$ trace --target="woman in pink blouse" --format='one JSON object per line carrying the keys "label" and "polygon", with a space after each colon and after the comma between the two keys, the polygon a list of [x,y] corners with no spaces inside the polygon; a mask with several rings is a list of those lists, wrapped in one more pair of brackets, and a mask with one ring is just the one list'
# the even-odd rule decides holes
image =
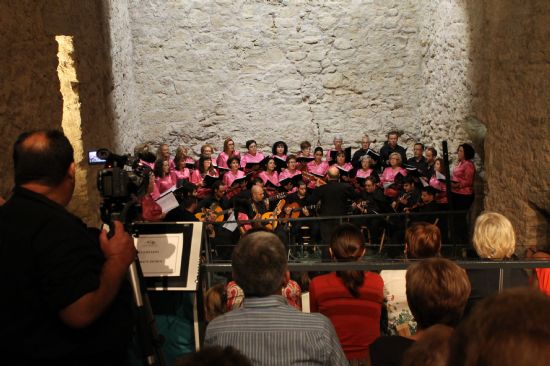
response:
{"label": "woman in pink blouse", "polygon": [[437,190],[436,198],[436,202],[442,205],[446,205],[448,202],[446,190],[446,183],[438,179],[445,179],[444,172],[444,164],[443,159],[437,158],[434,163],[434,173],[429,181],[429,185]]}
{"label": "woman in pink blouse", "polygon": [[177,149],[174,161],[175,168],[171,171],[172,179],[177,185],[177,182],[184,179],[189,180],[191,172],[186,166],[188,162],[188,158],[185,151],[180,150],[181,147]]}
{"label": "woman in pink blouse", "polygon": [[275,162],[273,157],[270,157],[267,161],[266,165],[265,166],[265,170],[259,173],[259,177],[261,178],[265,185],[268,181],[272,184],[277,187],[279,186],[279,175],[277,171],[275,170],[276,166]]}
{"label": "woman in pink blouse", "polygon": [[[323,161],[323,157],[324,153],[322,147],[316,147],[314,151],[314,156],[315,160],[312,161],[307,164],[307,172],[315,175],[321,178],[325,176],[329,167],[328,163],[325,161]],[[316,187],[316,180],[310,180],[309,185],[308,183],[308,188],[313,189]]]}
{"label": "woman in pink blouse", "polygon": [[239,170],[240,164],[239,158],[234,156],[230,157],[227,161],[228,166],[230,170],[223,175],[223,182],[227,187],[231,187],[233,183],[236,179],[241,178],[245,175],[243,171]]}
{"label": "woman in pink blouse", "polygon": [[[345,152],[343,151],[339,151],[336,156],[336,162],[331,166],[336,166],[337,168],[341,170],[341,177],[340,179],[345,182],[349,182],[350,180],[350,174],[353,167],[351,163],[346,163],[345,160]],[[342,171],[349,173],[346,175],[347,174],[342,174]]]}
{"label": "woman in pink blouse", "polygon": [[263,153],[257,151],[257,144],[255,140],[249,140],[246,142],[246,146],[248,150],[242,157],[240,161],[241,168],[245,168],[248,163],[260,163],[264,158],[264,157]]}
{"label": "woman in pink blouse", "polygon": [[[295,155],[292,154],[287,157],[287,169],[286,169],[279,174],[279,181],[282,181],[284,179],[288,179],[301,174],[301,173],[297,168],[297,159]],[[290,193],[294,193],[297,189],[297,187],[293,187],[289,192]]]}
{"label": "woman in pink blouse", "polygon": [[218,177],[218,173],[216,169],[212,165],[212,161],[210,157],[201,156],[197,164],[198,165],[197,169],[193,170],[190,176],[190,182],[198,186],[198,187],[202,187],[204,178],[207,174],[213,177]]}
{"label": "woman in pink blouse", "polygon": [[157,188],[159,193],[161,194],[176,184],[173,180],[170,171],[170,165],[168,160],[162,160],[160,159],[155,162],[154,175],[155,173],[155,184]]}
{"label": "woman in pink blouse", "polygon": [[282,160],[286,161],[287,157],[288,148],[287,144],[283,141],[278,141],[273,144],[272,148],[272,152],[273,156]]}
{"label": "woman in pink blouse", "polygon": [[221,168],[229,169],[227,162],[230,157],[239,157],[240,159],[240,154],[239,152],[235,150],[235,145],[234,141],[230,138],[228,138],[224,141],[223,152],[221,152],[217,158],[216,162],[218,167]]}
{"label": "woman in pink blouse", "polygon": [[373,167],[374,163],[371,157],[367,155],[363,155],[360,159],[360,163],[361,165],[360,169],[357,170],[356,174],[356,178],[366,178],[372,175],[373,171]]}
{"label": "woman in pink blouse", "polygon": [[458,163],[453,171],[451,178],[452,182],[452,193],[454,208],[458,210],[468,210],[473,202],[474,200],[474,193],[473,186],[475,174],[475,167],[472,161],[475,155],[475,151],[471,145],[465,143],[460,145],[457,151],[458,159]]}
{"label": "woman in pink blouse", "polygon": [[[475,155],[475,151],[470,144],[460,144],[457,151],[458,159],[458,163],[454,169],[451,178],[452,183],[451,192],[452,203],[455,210],[469,210],[474,200],[473,184],[475,175],[475,167],[472,161]],[[454,238],[461,243],[469,243],[469,222],[467,214],[456,215],[452,229],[454,233]]]}
{"label": "woman in pink blouse", "polygon": [[399,194],[397,190],[388,186],[392,183],[394,183],[396,175],[399,173],[404,176],[408,175],[406,169],[401,167],[402,161],[401,155],[398,153],[393,153],[389,155],[390,167],[385,168],[380,178],[381,183],[384,188],[384,195],[391,197],[395,197]]}

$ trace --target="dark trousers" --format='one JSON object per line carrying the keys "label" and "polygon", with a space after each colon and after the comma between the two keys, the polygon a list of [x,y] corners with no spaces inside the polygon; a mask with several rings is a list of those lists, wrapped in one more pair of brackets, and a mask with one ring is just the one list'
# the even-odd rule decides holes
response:
{"label": "dark trousers", "polygon": [[[467,213],[457,215],[453,215],[452,222],[453,220],[453,228],[450,229],[453,234],[454,241],[460,244],[469,244],[470,240],[469,230],[468,215]],[[450,193],[453,201],[453,206],[455,210],[469,210],[475,198],[475,194],[469,195],[458,194],[456,193]]]}

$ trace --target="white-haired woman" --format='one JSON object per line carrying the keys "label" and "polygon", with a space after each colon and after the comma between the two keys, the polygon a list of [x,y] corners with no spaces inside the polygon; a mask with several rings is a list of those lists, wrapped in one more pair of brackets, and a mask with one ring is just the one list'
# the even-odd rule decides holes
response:
{"label": "white-haired woman", "polygon": [[[481,259],[488,260],[510,260],[514,258],[514,254],[516,247],[516,236],[512,225],[508,218],[501,214],[496,212],[484,212],[476,219],[473,237],[473,245],[476,252]],[[466,310],[467,312],[479,301],[489,295],[499,291],[499,288],[508,288],[528,285],[528,278],[527,274],[524,270],[517,268],[501,271],[497,268],[488,268],[486,269],[471,269],[467,271],[472,287],[471,293]]]}

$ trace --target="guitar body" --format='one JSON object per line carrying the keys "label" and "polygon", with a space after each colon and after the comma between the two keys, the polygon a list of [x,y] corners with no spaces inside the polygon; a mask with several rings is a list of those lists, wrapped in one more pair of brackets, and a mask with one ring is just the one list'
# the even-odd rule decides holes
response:
{"label": "guitar body", "polygon": [[263,214],[262,213],[261,219],[264,220],[272,220],[274,221],[270,221],[265,225],[264,225],[266,229],[273,231],[277,227],[278,223],[279,222],[273,219],[277,219],[282,210],[286,203],[284,199],[281,199],[273,212],[267,212]]}

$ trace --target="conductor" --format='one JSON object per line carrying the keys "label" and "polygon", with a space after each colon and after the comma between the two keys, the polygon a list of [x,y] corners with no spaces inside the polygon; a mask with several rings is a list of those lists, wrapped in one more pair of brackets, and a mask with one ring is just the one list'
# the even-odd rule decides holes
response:
{"label": "conductor", "polygon": [[55,130],[42,130],[20,134],[13,148],[15,186],[12,197],[0,208],[0,273],[4,284],[0,310],[0,350],[7,364],[31,365],[128,365],[126,354],[132,327],[130,287],[124,277],[136,254],[132,241],[120,222],[115,222],[115,234],[109,239],[104,231],[100,234],[87,228],[83,222],[65,209],[72,197],[75,184],[75,167],[72,145],[62,132]]}

